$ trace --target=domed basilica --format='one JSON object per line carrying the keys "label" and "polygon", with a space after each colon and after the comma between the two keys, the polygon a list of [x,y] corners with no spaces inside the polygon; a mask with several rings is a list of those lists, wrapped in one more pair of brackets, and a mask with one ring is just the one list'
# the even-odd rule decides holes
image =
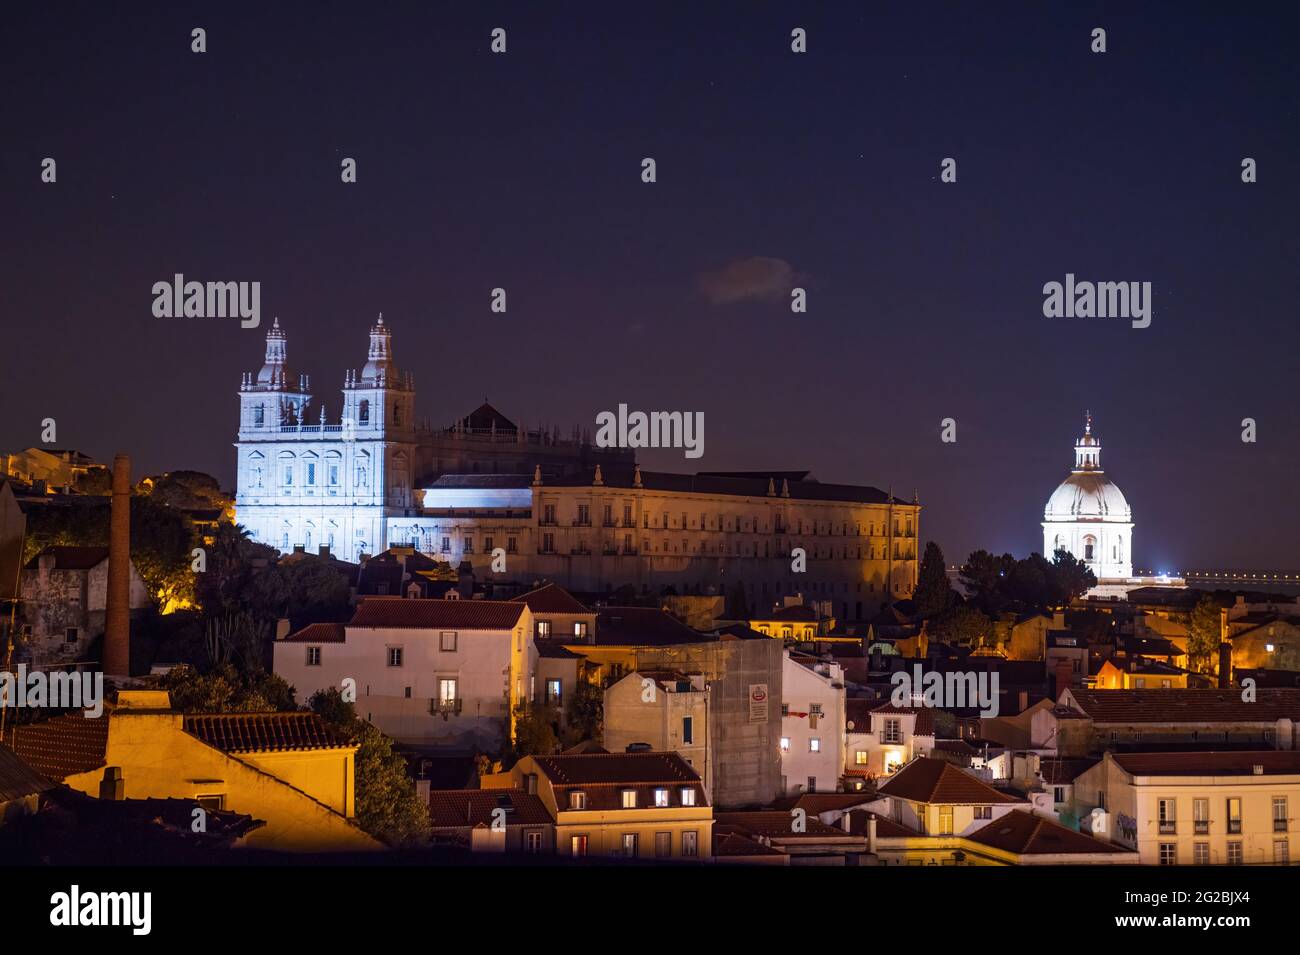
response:
{"label": "domed basilica", "polygon": [[1087,564],[1099,580],[1132,577],[1132,511],[1122,492],[1105,474],[1100,465],[1100,442],[1092,432],[1092,416],[1088,413],[1084,433],[1075,444],[1075,468],[1052,494],[1046,506],[1042,525],[1044,533],[1044,555],[1050,559],[1056,550],[1066,550]]}

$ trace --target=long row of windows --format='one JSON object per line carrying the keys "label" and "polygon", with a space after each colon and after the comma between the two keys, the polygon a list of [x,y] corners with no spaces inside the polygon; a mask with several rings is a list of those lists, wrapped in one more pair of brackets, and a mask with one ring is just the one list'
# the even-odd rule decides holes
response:
{"label": "long row of windows", "polygon": [[[1243,843],[1237,839],[1226,842],[1224,863],[1231,865],[1244,865]],[[1192,862],[1196,865],[1206,865],[1215,864],[1217,860],[1212,860],[1210,844],[1206,842],[1193,842]],[[1178,864],[1178,843],[1162,842],[1159,846],[1159,864],[1165,866]],[[1288,839],[1274,839],[1273,844],[1273,856],[1272,863],[1278,865],[1286,865],[1290,863]]]}
{"label": "long row of windows", "polygon": [[[680,511],[680,516],[665,510],[654,518],[648,510],[641,514],[641,527],[646,528],[715,531],[741,533],[769,533],[768,523],[759,524],[759,517],[730,517],[721,513],[713,515],[703,514],[694,520],[688,511]],[[883,521],[880,525],[868,523],[864,534],[863,523],[809,521],[806,526],[809,535],[887,537],[889,529]],[[632,504],[623,504],[621,518],[615,513],[613,504],[604,504],[600,524],[605,527],[636,527]],[[592,509],[590,503],[576,503],[576,516],[570,520],[573,526],[593,526]],[[892,536],[915,537],[913,519],[910,515],[905,518],[895,518]],[[805,534],[805,521],[799,520],[792,525],[783,524],[778,517],[770,531],[780,534]],[[558,525],[557,504],[543,501],[540,522],[545,525]]]}
{"label": "long row of windows", "polygon": [[[687,830],[680,833],[680,856],[685,857],[696,857],[698,853],[698,830]],[[621,835],[619,855],[634,858],[640,856],[638,833],[625,833]],[[655,832],[655,857],[666,858],[672,856],[672,832]],[[575,856],[584,856],[588,855],[589,834],[581,833],[570,836],[570,855]]]}
{"label": "long row of windows", "polygon": [[[1178,834],[1177,798],[1160,798],[1157,802],[1158,830],[1161,835]],[[1211,832],[1210,798],[1193,798],[1192,803],[1193,814],[1192,830],[1195,835],[1206,834]],[[1241,797],[1227,797],[1225,801],[1225,832],[1234,834],[1243,832],[1242,803]],[[1289,828],[1289,817],[1288,800],[1286,796],[1274,796],[1271,802],[1273,832],[1287,832]]]}

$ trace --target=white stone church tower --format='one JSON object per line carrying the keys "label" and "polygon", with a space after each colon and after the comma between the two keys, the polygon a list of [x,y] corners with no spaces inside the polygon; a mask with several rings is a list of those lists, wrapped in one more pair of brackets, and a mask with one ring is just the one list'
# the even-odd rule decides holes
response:
{"label": "white stone church tower", "polygon": [[1075,444],[1075,467],[1052,495],[1047,504],[1042,525],[1044,533],[1044,556],[1050,560],[1056,550],[1063,549],[1085,562],[1099,580],[1132,577],[1132,515],[1130,507],[1121,491],[1104,473],[1099,462],[1101,445],[1092,432],[1092,416],[1088,413],[1084,434]]}
{"label": "white stone church tower", "polygon": [[314,554],[323,546],[342,559],[355,561],[361,554],[375,554],[386,548],[386,519],[410,506],[415,449],[414,390],[412,376],[400,374],[393,360],[391,335],[381,316],[370,331],[368,359],[360,374],[349,370],[344,380],[342,409],[337,423],[327,423],[323,404],[313,423],[309,380],[304,374],[295,381],[287,366],[287,339],[276,320],[267,335],[265,363],[256,376],[245,374],[239,390],[241,413],[238,437],[237,519],[256,540],[288,553],[297,545]]}

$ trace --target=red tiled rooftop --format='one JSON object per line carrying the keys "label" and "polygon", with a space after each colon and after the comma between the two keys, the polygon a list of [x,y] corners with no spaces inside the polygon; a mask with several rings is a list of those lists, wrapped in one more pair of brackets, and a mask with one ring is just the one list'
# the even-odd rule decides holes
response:
{"label": "red tiled rooftop", "polygon": [[378,628],[511,630],[516,626],[525,608],[523,603],[506,601],[426,599],[410,599],[399,597],[366,597],[358,607],[348,626]]}
{"label": "red tiled rooftop", "polygon": [[752,838],[739,832],[729,832],[715,839],[713,849],[715,857],[751,857],[778,856],[785,855],[780,850],[764,845]]}
{"label": "red tiled rooftop", "polygon": [[14,727],[6,734],[6,741],[18,757],[29,766],[50,779],[61,781],[67,777],[104,767],[110,717],[106,714],[94,719],[75,714],[55,717],[47,721]]}
{"label": "red tiled rooftop", "polygon": [[1113,759],[1121,768],[1135,776],[1255,776],[1255,767],[1262,767],[1262,775],[1300,775],[1300,751],[1260,751],[1138,753],[1114,755]]}
{"label": "red tiled rooftop", "polygon": [[523,602],[535,614],[590,614],[594,612],[581,603],[567,591],[553,583],[548,583],[534,590],[516,597],[511,602]]}
{"label": "red tiled rooftop", "polygon": [[1257,689],[1254,702],[1243,701],[1243,692],[1240,688],[1218,689],[1160,689],[1127,690],[1068,690],[1079,710],[1096,722],[1151,723],[1273,722],[1280,718],[1300,719],[1300,689]]}
{"label": "red tiled rooftop", "polygon": [[1103,842],[1083,833],[1072,830],[1042,816],[1037,816],[1023,810],[1013,810],[966,836],[971,840],[995,848],[1022,855],[1057,854],[1118,854],[1129,851],[1117,846]]}
{"label": "red tiled rooftop", "polygon": [[698,773],[676,752],[645,752],[641,753],[590,753],[533,757],[539,768],[551,781],[553,785],[564,786],[607,784],[620,784],[691,783],[700,781]]}
{"label": "red tiled rooftop", "polygon": [[655,608],[631,607],[609,607],[601,610],[598,615],[594,643],[599,646],[665,646],[716,641],[718,637],[701,633],[686,625],[665,611]]}
{"label": "red tiled rooftop", "polygon": [[999,791],[971,774],[946,761],[923,756],[907,764],[878,788],[879,795],[896,797],[920,803],[977,805],[1026,803],[1024,799]]}
{"label": "red tiled rooftop", "polygon": [[325,643],[345,643],[345,625],[337,623],[315,623],[285,637],[282,642],[291,642],[316,644]]}
{"label": "red tiled rooftop", "polygon": [[[852,838],[852,835],[835,826],[822,823],[816,816],[809,813],[800,820],[794,812],[783,810],[757,810],[752,811],[714,812],[715,832],[740,832],[751,836],[773,838]],[[802,821],[801,831],[795,831],[796,821]]]}
{"label": "red tiled rooftop", "polygon": [[261,713],[190,715],[183,718],[183,730],[206,744],[227,753],[285,751],[343,748],[352,745],[331,728],[316,713]]}
{"label": "red tiled rooftop", "polygon": [[478,825],[492,826],[494,810],[505,808],[505,825],[546,825],[552,822],[550,815],[540,798],[521,789],[481,789],[477,790],[432,790],[429,795],[430,823],[436,828],[472,828]]}

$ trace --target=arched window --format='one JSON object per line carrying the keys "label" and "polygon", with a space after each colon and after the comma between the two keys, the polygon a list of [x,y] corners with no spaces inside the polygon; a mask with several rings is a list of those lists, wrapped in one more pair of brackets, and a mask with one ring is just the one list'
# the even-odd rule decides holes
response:
{"label": "arched window", "polygon": [[359,411],[359,421],[361,425],[367,425],[369,422],[369,401],[364,399],[360,402]]}
{"label": "arched window", "polygon": [[263,427],[265,420],[265,413],[263,405],[257,405],[254,409],[254,425],[257,427]]}
{"label": "arched window", "polygon": [[1094,553],[1096,541],[1093,537],[1089,536],[1084,538],[1084,560],[1089,562],[1095,559]]}

